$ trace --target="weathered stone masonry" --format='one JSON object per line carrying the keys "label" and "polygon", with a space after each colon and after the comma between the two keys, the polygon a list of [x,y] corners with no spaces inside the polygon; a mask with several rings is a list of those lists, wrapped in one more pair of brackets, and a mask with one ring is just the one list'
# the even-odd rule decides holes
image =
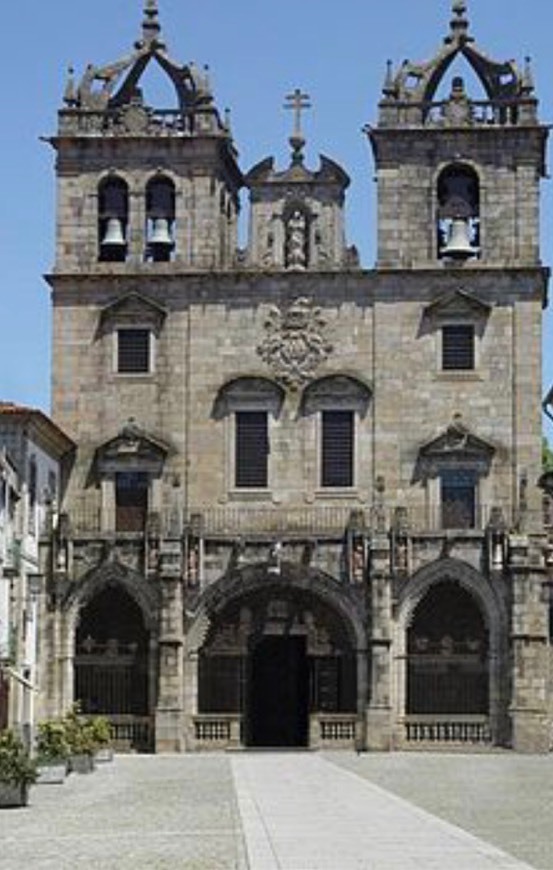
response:
{"label": "weathered stone masonry", "polygon": [[[290,166],[280,171],[268,157],[243,176],[226,119],[221,119],[204,74],[170,60],[161,37],[156,2],[148,0],[136,52],[118,65],[88,68],[79,85],[70,80],[52,144],[57,154],[58,202],[56,263],[50,277],[54,314],[53,415],[79,447],[64,502],[43,551],[48,580],[44,711],[55,713],[79,696],[86,710],[108,713],[120,744],[175,752],[246,745],[352,746],[384,750],[407,745],[489,743],[545,752],[551,747],[550,647],[541,490],[541,316],[549,276],[539,260],[539,182],[545,171],[546,127],[540,124],[530,70],[488,60],[471,37],[464,3],[454,2],[450,31],[432,62],[388,70],[376,125],[367,129],[376,167],[378,198],[377,268],[363,271],[345,236],[343,209],[349,177],[326,156],[316,171],[305,166],[300,122],[293,133]],[[176,87],[177,110],[148,107],[138,85],[145,65],[158,62]],[[442,97],[449,63],[462,57],[481,80],[483,99],[467,94],[459,76]],[[250,237],[246,251],[237,248],[239,192],[250,191]],[[290,96],[299,116],[306,95]]]}

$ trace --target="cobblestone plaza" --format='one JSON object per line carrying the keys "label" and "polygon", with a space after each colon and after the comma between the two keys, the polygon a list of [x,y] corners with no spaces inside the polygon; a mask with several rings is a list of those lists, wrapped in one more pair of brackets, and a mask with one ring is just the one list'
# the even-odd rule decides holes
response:
{"label": "cobblestone plaza", "polygon": [[553,805],[553,758],[495,753],[486,754],[398,753],[393,755],[340,753],[325,754],[284,752],[165,756],[118,756],[113,764],[100,766],[92,776],[71,775],[63,786],[35,786],[28,808],[0,813],[1,870],[119,870],[297,870],[407,870],[414,867],[436,870],[484,870],[532,867],[547,870],[553,869],[553,849],[550,822]]}

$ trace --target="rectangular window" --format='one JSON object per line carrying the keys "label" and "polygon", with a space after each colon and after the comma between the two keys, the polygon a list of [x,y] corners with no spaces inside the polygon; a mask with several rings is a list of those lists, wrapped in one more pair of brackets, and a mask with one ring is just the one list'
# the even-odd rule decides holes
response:
{"label": "rectangular window", "polygon": [[148,477],[146,473],[140,472],[122,472],[116,474],[115,483],[116,518],[116,531],[143,531],[146,524],[148,504]]}
{"label": "rectangular window", "polygon": [[354,483],[354,415],[352,411],[322,411],[321,473],[321,487],[352,487]]}
{"label": "rectangular window", "polygon": [[472,370],[475,366],[474,341],[474,325],[447,325],[442,328],[442,369],[446,371],[459,370]]}
{"label": "rectangular window", "polygon": [[268,428],[268,413],[264,411],[242,411],[235,414],[235,487],[256,488],[266,488],[268,484],[268,459],[269,451]]}
{"label": "rectangular window", "polygon": [[441,479],[442,529],[460,529],[475,528],[476,520],[476,481],[472,472],[459,470],[442,472]]}
{"label": "rectangular window", "polygon": [[150,330],[146,329],[122,329],[117,331],[117,371],[120,373],[146,373],[150,371],[150,353],[151,347]]}

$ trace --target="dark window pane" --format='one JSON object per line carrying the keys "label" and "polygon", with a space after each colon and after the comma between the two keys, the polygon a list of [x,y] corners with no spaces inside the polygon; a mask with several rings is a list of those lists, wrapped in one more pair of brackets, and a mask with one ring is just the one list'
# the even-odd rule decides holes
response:
{"label": "dark window pane", "polygon": [[236,412],[235,474],[235,486],[240,487],[265,488],[268,484],[268,455],[269,451],[268,438],[268,415],[266,411]]}
{"label": "dark window pane", "polygon": [[476,517],[476,483],[472,473],[461,471],[443,472],[441,480],[442,527],[446,529],[461,528],[474,528]]}
{"label": "dark window pane", "polygon": [[126,329],[118,331],[118,372],[123,373],[133,373],[148,372],[150,367],[150,331],[146,329]]}
{"label": "dark window pane", "polygon": [[449,325],[442,328],[442,368],[445,370],[469,370],[474,369],[474,327],[471,325]]}
{"label": "dark window pane", "polygon": [[352,411],[322,411],[322,461],[321,486],[326,487],[353,487],[354,443],[354,417]]}
{"label": "dark window pane", "polygon": [[116,497],[116,530],[121,531],[143,531],[146,523],[148,496],[148,478],[145,473],[133,472],[116,473],[115,493]]}

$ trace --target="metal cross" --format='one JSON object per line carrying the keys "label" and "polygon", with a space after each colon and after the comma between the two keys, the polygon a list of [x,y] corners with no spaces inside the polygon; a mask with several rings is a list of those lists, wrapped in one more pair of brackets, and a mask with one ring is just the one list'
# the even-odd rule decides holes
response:
{"label": "metal cross", "polygon": [[294,110],[294,138],[298,139],[302,139],[301,122],[301,114],[303,110],[311,107],[309,95],[302,93],[301,89],[296,88],[292,94],[286,95],[284,108]]}

